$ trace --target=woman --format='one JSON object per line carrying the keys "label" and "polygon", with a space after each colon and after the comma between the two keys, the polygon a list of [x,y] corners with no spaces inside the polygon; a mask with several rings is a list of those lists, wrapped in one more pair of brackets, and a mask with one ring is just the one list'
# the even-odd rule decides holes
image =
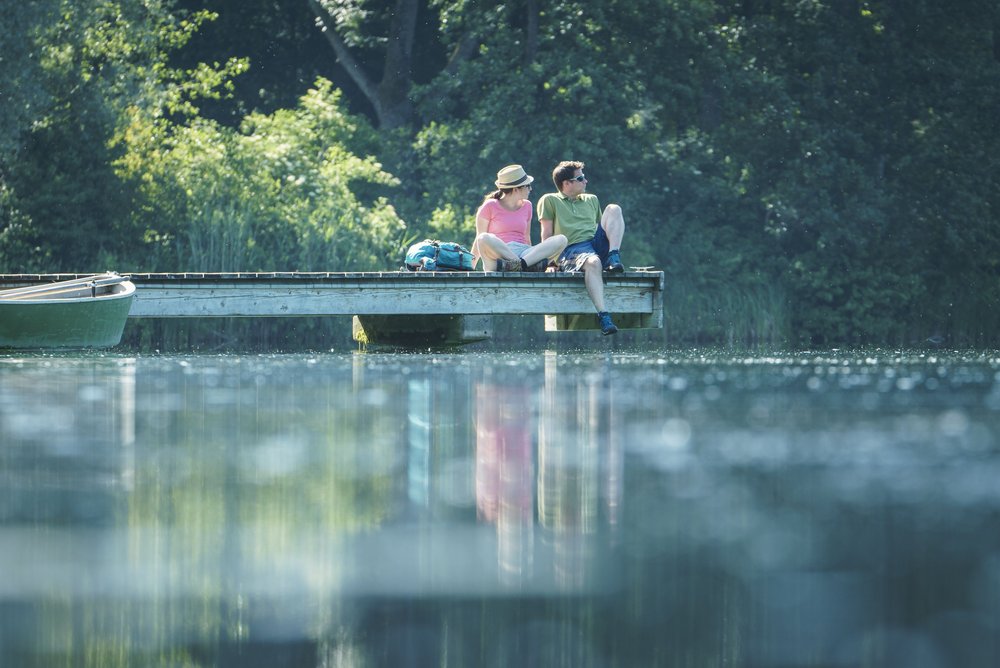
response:
{"label": "woman", "polygon": [[499,170],[495,184],[497,189],[487,195],[476,213],[476,238],[472,246],[473,264],[481,257],[484,271],[545,271],[550,259],[557,258],[567,244],[566,236],[560,234],[552,236],[534,247],[530,243],[530,225],[534,209],[528,198],[533,180],[520,165],[510,165]]}

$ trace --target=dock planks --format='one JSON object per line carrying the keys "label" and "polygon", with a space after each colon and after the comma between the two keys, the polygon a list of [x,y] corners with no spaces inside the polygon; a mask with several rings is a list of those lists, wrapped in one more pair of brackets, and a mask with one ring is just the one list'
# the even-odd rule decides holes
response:
{"label": "dock planks", "polygon": [[[354,317],[354,337],[366,341],[433,337],[462,342],[490,337],[492,315],[544,315],[545,330],[558,331],[595,328],[594,307],[586,291],[582,273],[387,272],[329,272],[135,273],[127,275],[137,288],[128,318],[296,317],[349,315]],[[663,273],[653,270],[604,275],[606,303],[620,328],[663,328]],[[86,274],[0,274],[0,289],[69,280]],[[427,335],[422,328],[437,332]]]}
{"label": "dock planks", "polygon": [[[278,272],[188,273],[134,273],[129,275],[137,290],[130,318],[272,317],[338,315],[468,314],[473,315],[524,314],[556,315],[593,313],[593,307],[586,292],[581,274],[562,273],[406,272]],[[631,272],[605,276],[605,298],[613,313],[634,313],[652,316],[649,326],[662,327],[663,272]],[[0,287],[33,284],[75,278],[77,274],[20,274],[0,276]]]}

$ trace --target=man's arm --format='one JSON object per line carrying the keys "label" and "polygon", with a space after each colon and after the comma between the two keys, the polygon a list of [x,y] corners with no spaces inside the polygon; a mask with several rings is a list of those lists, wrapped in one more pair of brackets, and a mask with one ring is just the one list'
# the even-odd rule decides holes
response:
{"label": "man's arm", "polygon": [[553,233],[553,221],[549,219],[540,219],[540,227],[541,241],[544,241],[550,237]]}
{"label": "man's arm", "polygon": [[554,227],[555,209],[549,200],[550,195],[546,194],[541,197],[537,205],[537,215],[540,225],[540,229],[541,241],[544,241],[554,233]]}

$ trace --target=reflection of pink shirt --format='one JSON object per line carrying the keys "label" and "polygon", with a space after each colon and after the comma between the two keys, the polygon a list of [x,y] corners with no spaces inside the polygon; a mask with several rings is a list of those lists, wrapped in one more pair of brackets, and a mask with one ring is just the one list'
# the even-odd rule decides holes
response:
{"label": "reflection of pink shirt", "polygon": [[535,474],[531,419],[531,407],[528,393],[519,388],[482,383],[475,386],[476,428],[476,496],[478,518],[490,522],[506,522],[510,525],[530,526],[534,515],[534,494]]}
{"label": "reflection of pink shirt", "polygon": [[481,217],[488,221],[487,231],[495,235],[505,242],[516,242],[530,245],[529,232],[533,209],[530,201],[524,200],[520,208],[514,211],[510,211],[502,206],[499,200],[489,199],[481,205],[476,214],[477,219]]}

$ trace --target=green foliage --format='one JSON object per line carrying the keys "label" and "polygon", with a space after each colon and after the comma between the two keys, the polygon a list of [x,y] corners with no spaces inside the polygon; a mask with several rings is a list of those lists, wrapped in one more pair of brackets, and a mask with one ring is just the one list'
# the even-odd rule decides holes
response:
{"label": "green foliage", "polygon": [[[998,107],[997,35],[980,26],[995,24],[997,10],[977,0],[968,0],[942,20],[934,3],[728,2],[559,2],[541,10],[538,53],[524,61],[525,34],[516,19],[510,32],[484,34],[479,56],[420,90],[422,123],[414,143],[423,180],[438,187],[423,193],[425,207],[477,200],[500,165],[520,161],[545,184],[547,172],[560,158],[585,160],[592,193],[624,205],[628,227],[624,252],[629,263],[658,265],[701,304],[746,303],[741,294],[782,294],[782,299],[748,299],[775,311],[773,321],[788,323],[784,335],[794,341],[918,341],[928,335],[975,326],[974,310],[997,313],[997,250],[996,187],[998,142],[991,115]],[[468,5],[441,3],[443,15],[474,16]],[[498,19],[509,19],[522,8],[496,9]],[[705,333],[726,328],[701,317]]]}
{"label": "green foliage", "polygon": [[[939,107],[966,109],[974,95],[968,85],[982,85],[984,73],[998,69],[982,47],[978,54],[954,40],[978,42],[972,22],[962,27],[958,11],[947,23],[933,20],[933,3],[867,3],[859,10],[855,5],[816,2],[806,5],[782,2],[769,11],[739,17],[733,48],[745,52],[748,76],[730,99],[741,108],[740,126],[721,127],[716,136],[730,152],[742,154],[751,166],[748,192],[766,206],[768,229],[778,242],[786,268],[782,275],[792,294],[797,333],[806,340],[891,341],[930,334],[941,324],[924,320],[935,287],[927,272],[948,247],[924,243],[939,223],[920,220],[943,204],[967,226],[993,228],[995,217],[984,205],[991,198],[983,180],[988,160],[953,159],[949,178],[915,188],[907,180],[919,174],[921,180],[933,174],[932,156],[958,138],[913,132],[917,121]],[[963,123],[962,135],[988,154],[997,152],[997,140],[984,130],[985,116]],[[962,191],[980,205],[961,211],[946,203]],[[950,266],[949,275],[969,281],[972,266]],[[997,86],[982,86],[985,98],[996,100]],[[915,202],[928,194],[935,202],[929,208]]]}
{"label": "green foliage", "polygon": [[18,209],[15,193],[0,179],[0,220],[3,224],[0,228],[0,267],[17,267],[19,272],[31,273],[43,271],[46,266],[38,248],[32,246],[33,233],[30,220]]}
{"label": "green foliage", "polygon": [[[9,164],[32,117],[44,111],[52,102],[46,90],[38,84],[42,76],[42,66],[36,52],[40,32],[52,19],[58,3],[54,0],[44,1],[40,0],[32,3],[4,3],[0,8],[0,170]],[[0,171],[1,180],[4,172]]]}
{"label": "green foliage", "polygon": [[313,270],[382,269],[399,258],[404,226],[385,197],[395,180],[371,157],[359,158],[353,151],[372,153],[374,134],[342,111],[340,94],[324,81],[303,97],[298,109],[248,116],[239,131],[199,118],[199,102],[229,95],[232,79],[246,69],[248,63],[235,57],[220,65],[199,63],[182,70],[167,65],[168,53],[185,45],[212,13],[199,11],[182,18],[171,13],[171,2],[119,3],[95,0],[62,3],[60,12],[30,14],[41,55],[30,61],[55,101],[41,118],[15,117],[8,144],[17,130],[21,139],[16,168],[2,170],[3,204],[0,210],[0,269],[52,271],[190,269],[213,271],[248,269]]}
{"label": "green foliage", "polygon": [[450,241],[456,241],[464,244],[471,248],[472,243],[475,237],[475,210],[471,207],[457,207],[451,204],[446,204],[441,208],[435,209],[427,225],[428,234],[431,238]]}
{"label": "green foliage", "polygon": [[56,0],[13,11],[24,36],[17,39],[20,64],[31,77],[30,84],[15,78],[10,127],[3,127],[4,141],[15,149],[0,157],[0,180],[14,206],[0,208],[0,270],[23,271],[33,267],[54,271],[90,271],[106,269],[126,256],[137,262],[142,231],[131,228],[134,184],[120,179],[112,166],[123,151],[117,134],[129,110],[143,109],[152,114],[196,114],[195,97],[223,94],[226,79],[242,67],[237,60],[219,68],[201,67],[184,73],[165,65],[167,50],[181,47],[208,15],[201,13],[181,20],[170,13],[170,1],[150,0],[140,3],[105,0]]}
{"label": "green foliage", "polygon": [[205,120],[186,125],[173,125],[161,120],[136,115],[126,135],[129,151],[120,164],[127,177],[141,181],[143,206],[138,225],[147,230],[146,239],[156,268],[174,271],[336,271],[386,269],[399,259],[405,227],[384,195],[363,201],[355,191],[387,191],[398,182],[372,157],[356,157],[347,146],[364,144],[363,136],[371,133],[364,122],[343,112],[339,92],[323,79],[302,98],[297,109],[248,116],[239,131]]}

